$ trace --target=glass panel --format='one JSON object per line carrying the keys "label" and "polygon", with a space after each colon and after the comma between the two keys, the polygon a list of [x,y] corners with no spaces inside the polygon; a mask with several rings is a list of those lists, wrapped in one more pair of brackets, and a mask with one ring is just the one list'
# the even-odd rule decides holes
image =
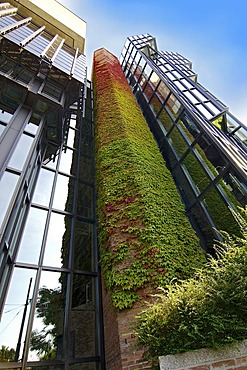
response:
{"label": "glass panel", "polygon": [[31,122],[28,122],[27,126],[25,127],[25,131],[29,132],[33,134],[37,134],[36,133],[38,129],[38,126],[35,124]]}
{"label": "glass panel", "polygon": [[20,246],[19,255],[18,253],[17,261],[28,263],[38,264],[40,252],[44,231],[47,213],[46,211],[32,207],[31,208],[28,217],[26,225],[24,231]]}
{"label": "glass panel", "polygon": [[92,136],[84,136],[84,134],[81,138],[81,146],[80,151],[83,155],[83,153],[89,155],[89,156],[93,154],[93,140]]}
{"label": "glass panel", "polygon": [[76,131],[70,128],[68,134],[67,144],[68,146],[73,148],[74,147],[75,135]]}
{"label": "glass panel", "polygon": [[81,154],[80,159],[79,177],[81,180],[92,181],[92,160],[89,158],[84,157]]}
{"label": "glass panel", "polygon": [[215,188],[211,188],[207,193],[204,199],[204,203],[216,227],[219,231],[223,230],[228,232],[231,234],[240,234],[239,227],[230,210],[228,206],[225,202],[222,197],[219,193]]}
{"label": "glass panel", "polygon": [[76,128],[76,119],[72,119],[71,117],[70,121],[70,125],[72,128]]}
{"label": "glass panel", "polygon": [[9,122],[13,115],[12,114],[2,110],[0,110],[0,121],[7,123]]}
{"label": "glass panel", "polygon": [[185,158],[183,161],[184,164],[198,190],[201,192],[209,185],[210,181],[207,174],[193,153],[190,152]]}
{"label": "glass panel", "polygon": [[36,203],[46,206],[50,205],[49,204],[51,193],[53,182],[54,177],[54,173],[43,168],[42,168],[40,172],[38,180],[33,199],[33,202]]}
{"label": "glass panel", "polygon": [[75,238],[74,245],[75,243],[74,250],[75,248],[74,255],[74,265],[77,270],[88,271],[92,271],[93,267],[93,255],[92,251],[93,245],[93,226],[82,221],[76,220],[75,225]]}
{"label": "glass panel", "polygon": [[195,98],[189,91],[185,91],[184,94],[193,104],[195,104],[199,102],[198,99]]}
{"label": "glass panel", "polygon": [[239,128],[233,135],[233,136],[240,144],[244,149],[247,149],[247,130],[243,127]]}
{"label": "glass panel", "polygon": [[149,104],[150,104],[151,108],[152,107],[155,114],[156,115],[158,114],[162,106],[162,105],[158,97],[157,98],[157,93],[155,93],[155,94],[152,98]]}
{"label": "glass panel", "polygon": [[0,195],[0,227],[1,225],[8,207],[13,194],[19,177],[18,175],[5,171],[5,172],[0,182],[0,186],[1,190]]}
{"label": "glass panel", "polygon": [[173,124],[173,122],[169,115],[168,114],[165,110],[164,107],[158,117],[158,119],[159,119],[161,123],[167,131],[168,131]]}
{"label": "glass panel", "polygon": [[171,132],[170,132],[169,136],[169,140],[179,157],[181,157],[185,152],[188,147],[181,135],[176,127],[175,126]]}
{"label": "glass panel", "polygon": [[28,359],[29,361],[38,360],[42,360],[61,359],[62,355],[63,341],[63,326],[65,306],[65,298],[67,282],[67,274],[62,273],[43,271],[41,277],[40,285],[37,300],[35,316],[33,325]]}
{"label": "glass panel", "polygon": [[56,169],[58,158],[59,154],[58,147],[53,145],[49,143],[48,142],[47,149],[45,155],[45,157],[43,163],[45,166],[54,169]]}
{"label": "glass panel", "polygon": [[23,167],[25,162],[30,148],[33,140],[33,138],[27,135],[23,134],[22,135],[15,149],[9,162],[8,166],[15,168],[19,170],[22,170]]}
{"label": "glass panel", "polygon": [[[238,206],[245,206],[247,203],[247,187],[243,179],[241,179],[239,175],[232,169],[223,177],[225,178],[221,181],[223,181],[227,187],[229,193],[227,194],[229,199],[233,203],[235,207]],[[230,192],[231,196],[228,196]]]}
{"label": "glass panel", "polygon": [[77,207],[77,214],[82,216],[85,217],[92,218],[93,216],[93,212],[92,203],[93,199],[92,186],[80,183],[78,185],[78,195],[77,200],[78,198]]}
{"label": "glass panel", "polygon": [[62,210],[66,210],[67,212],[71,212],[72,210],[73,202],[73,198],[74,180],[71,178],[59,174],[57,178],[57,182],[56,185],[54,198],[53,203],[53,208],[54,208]]}
{"label": "glass panel", "polygon": [[[69,238],[66,237],[71,229],[71,218],[68,216],[66,216],[52,212],[50,221],[44,258],[44,265],[50,266],[61,267],[68,267]],[[67,233],[65,236],[65,230],[66,232],[65,226],[67,229]]]}
{"label": "glass panel", "polygon": [[144,69],[143,73],[146,78],[147,80],[149,76],[152,71],[151,67],[147,64],[145,68]]}
{"label": "glass panel", "polygon": [[96,334],[95,321],[95,316],[93,295],[94,287],[94,278],[87,276],[76,274],[75,273],[73,277],[72,300],[71,325],[70,327],[71,339],[70,343],[73,343],[72,351],[71,355],[75,358],[78,358],[86,356],[96,356],[95,341]]}
{"label": "glass panel", "polygon": [[144,85],[143,89],[145,97],[146,96],[148,102],[152,96],[154,91],[154,86],[153,88],[152,83],[148,82]]}
{"label": "glass panel", "polygon": [[179,111],[182,106],[181,104],[173,94],[171,94],[167,102],[166,101],[166,106],[172,114],[175,119],[177,118],[180,112],[181,111]]}
{"label": "glass panel", "polygon": [[197,105],[197,107],[199,110],[204,116],[205,117],[208,119],[210,119],[214,116],[201,104]]}
{"label": "glass panel", "polygon": [[70,174],[74,174],[75,170],[72,165],[73,163],[73,154],[75,153],[73,150],[66,148],[66,152],[63,151],[61,157],[60,165],[59,167],[59,171],[64,172]]}
{"label": "glass panel", "polygon": [[158,75],[153,71],[153,72],[150,77],[150,81],[152,82],[153,86],[155,86],[155,88],[158,84],[159,80],[160,80]]}
{"label": "glass panel", "polygon": [[170,91],[163,81],[162,80],[158,88],[158,94],[162,102],[164,102],[168,96],[170,92]]}
{"label": "glass panel", "polygon": [[[195,89],[190,90],[194,92],[193,93],[196,97],[202,101],[205,101],[209,99],[207,98],[203,95],[196,89]],[[212,104],[211,102],[210,104]]]}
{"label": "glass panel", "polygon": [[4,130],[6,126],[5,126],[1,124],[0,125],[0,137],[1,135]]}
{"label": "glass panel", "polygon": [[93,362],[89,362],[91,363],[74,363],[69,365],[69,369],[72,370],[98,370],[99,368],[97,364]]}
{"label": "glass panel", "polygon": [[180,118],[178,121],[179,126],[181,127],[186,134],[187,137],[190,142],[193,142],[196,137],[200,134],[200,130],[196,122],[194,122],[192,118],[185,112],[180,116]]}
{"label": "glass panel", "polygon": [[[23,344],[25,340],[25,336],[32,298],[36,271],[35,270],[15,268],[11,281],[11,283],[3,313],[0,325],[0,348],[4,346],[8,347],[8,351],[5,354],[4,362],[8,362],[12,360],[19,360],[23,354]],[[23,330],[21,330],[21,323],[23,319],[24,325]],[[18,338],[20,338],[19,346],[17,346]],[[24,310],[26,306],[26,314]],[[30,285],[30,291],[28,290]]]}

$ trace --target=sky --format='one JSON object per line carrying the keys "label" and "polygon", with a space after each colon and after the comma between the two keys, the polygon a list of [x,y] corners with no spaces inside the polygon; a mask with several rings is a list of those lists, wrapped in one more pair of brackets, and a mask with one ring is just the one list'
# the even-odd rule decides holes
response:
{"label": "sky", "polygon": [[94,50],[103,47],[119,57],[127,37],[145,33],[149,33],[156,38],[159,50],[175,51],[192,61],[193,69],[198,75],[198,81],[230,108],[231,112],[247,126],[247,22],[246,18],[247,6],[247,0],[175,0],[171,1],[165,0],[60,0],[58,1],[87,22],[86,54],[89,71],[91,71],[92,56]]}

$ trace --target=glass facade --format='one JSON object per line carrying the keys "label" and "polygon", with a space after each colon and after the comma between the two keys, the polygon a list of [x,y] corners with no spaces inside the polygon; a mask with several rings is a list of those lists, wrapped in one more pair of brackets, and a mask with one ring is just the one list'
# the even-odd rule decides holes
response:
{"label": "glass facade", "polygon": [[1,310],[0,335],[0,367],[12,369],[41,368],[100,370],[104,369],[98,262],[96,230],[93,145],[94,139],[92,85],[86,79],[85,56],[69,46],[59,36],[55,37],[40,27],[15,12],[0,17],[1,46],[0,71],[1,86],[0,91],[0,187],[0,302]]}
{"label": "glass facade", "polygon": [[245,206],[247,201],[246,184],[246,145],[247,135],[246,128],[234,117],[229,113],[227,107],[197,82],[197,75],[193,72],[191,62],[177,53],[158,51],[155,38],[148,34],[128,38],[123,49],[120,59],[122,68],[164,157],[168,166],[172,173],[182,199],[185,204],[187,214],[192,224],[200,237],[203,248],[210,251],[214,239],[220,238],[220,230],[238,234],[238,227],[232,215],[230,209],[237,211],[238,207]]}

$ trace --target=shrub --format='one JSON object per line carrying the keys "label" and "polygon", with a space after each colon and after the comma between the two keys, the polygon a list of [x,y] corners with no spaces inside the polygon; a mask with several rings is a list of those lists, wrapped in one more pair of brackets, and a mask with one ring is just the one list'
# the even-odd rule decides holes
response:
{"label": "shrub", "polygon": [[221,232],[224,240],[215,247],[217,255],[216,259],[211,258],[204,268],[198,270],[194,277],[182,282],[171,285],[156,296],[156,301],[152,304],[148,304],[147,308],[138,315],[136,327],[139,345],[146,347],[146,357],[156,358],[161,355],[174,354],[206,347],[216,348],[243,339],[247,338],[247,221],[247,212],[243,210],[239,213],[234,215],[242,231],[242,237],[231,236],[225,232]]}

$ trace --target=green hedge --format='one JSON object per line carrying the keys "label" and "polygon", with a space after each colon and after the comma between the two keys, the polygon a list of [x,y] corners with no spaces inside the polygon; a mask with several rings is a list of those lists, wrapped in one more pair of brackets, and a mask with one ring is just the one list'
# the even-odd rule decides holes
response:
{"label": "green hedge", "polygon": [[153,289],[168,284],[175,278],[185,278],[192,275],[195,268],[203,264],[205,258],[199,247],[198,239],[186,217],[184,208],[171,175],[166,166],[152,135],[123,74],[117,58],[102,48],[95,53],[93,74],[95,103],[96,147],[96,181],[98,200],[98,230],[102,267],[106,287],[111,291],[113,304],[118,309],[129,307],[144,295],[144,288]]}

